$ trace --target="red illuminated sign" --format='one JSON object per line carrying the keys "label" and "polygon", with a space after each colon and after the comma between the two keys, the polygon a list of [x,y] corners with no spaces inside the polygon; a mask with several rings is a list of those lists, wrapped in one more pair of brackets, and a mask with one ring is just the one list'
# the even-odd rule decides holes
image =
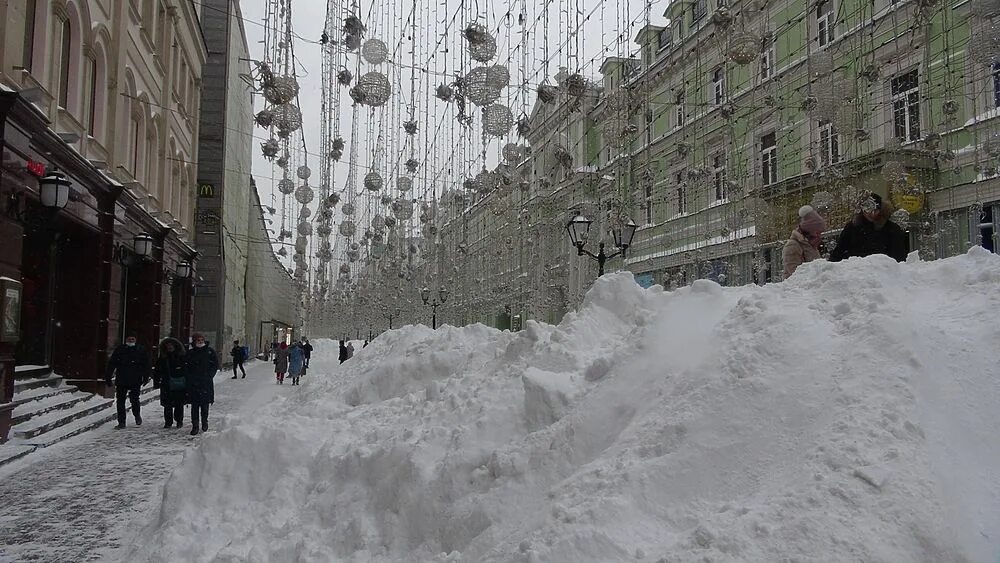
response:
{"label": "red illuminated sign", "polygon": [[26,170],[33,175],[40,178],[46,174],[46,166],[44,163],[28,160],[26,163]]}

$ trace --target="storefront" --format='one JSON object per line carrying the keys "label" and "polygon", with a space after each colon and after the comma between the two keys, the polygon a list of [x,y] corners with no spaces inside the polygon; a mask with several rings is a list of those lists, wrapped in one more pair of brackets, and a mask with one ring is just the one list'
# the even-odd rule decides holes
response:
{"label": "storefront", "polygon": [[124,331],[137,331],[144,344],[154,348],[160,336],[163,283],[176,284],[177,307],[189,307],[176,313],[176,331],[180,335],[190,323],[190,267],[186,279],[174,273],[181,262],[190,264],[195,250],[177,240],[173,231],[160,224],[141,208],[131,193],[84,158],[51,129],[41,112],[13,92],[0,91],[0,202],[4,203],[0,213],[0,290],[4,295],[0,345],[0,441],[5,440],[9,427],[16,366],[46,366],[86,392],[104,393],[104,370],[111,348],[122,339]]}

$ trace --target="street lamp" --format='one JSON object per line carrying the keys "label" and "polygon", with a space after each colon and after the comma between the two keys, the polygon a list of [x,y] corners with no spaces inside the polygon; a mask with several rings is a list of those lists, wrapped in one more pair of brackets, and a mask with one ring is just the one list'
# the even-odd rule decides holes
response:
{"label": "street lamp", "polygon": [[185,260],[178,263],[176,273],[177,277],[181,279],[186,279],[190,277],[192,272],[192,266],[190,261]]}
{"label": "street lamp", "polygon": [[152,254],[153,244],[153,237],[145,232],[143,232],[136,235],[133,240],[135,254],[140,257],[147,257]]}
{"label": "street lamp", "polygon": [[597,260],[599,268],[599,276],[604,275],[604,265],[608,259],[624,254],[632,242],[637,226],[632,220],[618,226],[611,231],[617,251],[609,255],[604,252],[605,245],[603,241],[599,242],[599,249],[597,255],[584,248],[588,241],[590,228],[592,221],[581,215],[576,215],[566,226],[572,243],[576,248],[579,256],[585,255]]}
{"label": "street lamp", "polygon": [[436,311],[438,306],[446,302],[449,294],[448,290],[444,287],[439,288],[438,295],[431,301],[431,288],[425,287],[420,290],[421,298],[424,304],[432,307],[432,329],[436,329]]}
{"label": "street lamp", "polygon": [[39,186],[40,202],[42,206],[49,209],[58,210],[65,208],[69,199],[71,182],[63,175],[56,171],[52,171],[39,180]]}

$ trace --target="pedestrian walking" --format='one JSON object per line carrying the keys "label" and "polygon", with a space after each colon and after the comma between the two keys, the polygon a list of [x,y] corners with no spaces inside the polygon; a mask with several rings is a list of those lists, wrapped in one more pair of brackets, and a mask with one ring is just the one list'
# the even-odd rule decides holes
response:
{"label": "pedestrian walking", "polygon": [[890,220],[894,207],[875,193],[863,198],[858,213],[843,229],[835,247],[831,253],[830,260],[836,262],[852,257],[863,257],[879,254],[887,255],[900,262],[905,261],[907,252],[907,236],[900,226]]}
{"label": "pedestrian walking", "polygon": [[355,349],[352,342],[348,342],[347,347],[347,359],[351,359],[353,357]]}
{"label": "pedestrian walking", "polygon": [[308,340],[307,338],[303,338],[302,343],[303,343],[304,359],[304,368],[308,368],[310,362],[311,354],[314,348]]}
{"label": "pedestrian walking", "polygon": [[826,229],[826,222],[812,206],[807,205],[799,208],[799,224],[792,232],[783,249],[784,276],[787,280],[800,265],[820,258],[820,244],[822,240],[822,234]]}
{"label": "pedestrian walking", "polygon": [[369,345],[369,341],[367,340],[365,340],[362,347],[365,348]]}
{"label": "pedestrian walking", "polygon": [[284,379],[289,366],[289,351],[287,346],[285,343],[281,343],[276,349],[274,362],[275,366],[276,379],[278,384],[283,384]]}
{"label": "pedestrian walking", "polygon": [[201,432],[208,431],[208,421],[209,407],[214,401],[214,377],[219,368],[219,360],[215,350],[208,346],[203,335],[194,334],[194,347],[186,354],[187,377],[186,381],[189,400],[191,404],[192,435],[197,435],[199,431],[199,421]]}
{"label": "pedestrian walking", "polygon": [[348,351],[344,340],[339,340],[339,361],[342,365],[348,358]]}
{"label": "pedestrian walking", "polygon": [[288,376],[292,378],[292,385],[299,385],[299,379],[303,374],[305,358],[305,353],[304,348],[299,342],[294,342],[289,349]]}
{"label": "pedestrian walking", "polygon": [[108,386],[112,385],[112,376],[116,374],[114,381],[115,388],[118,424],[116,428],[120,429],[125,428],[126,416],[125,402],[127,397],[131,404],[131,409],[136,425],[141,425],[142,421],[140,409],[140,387],[149,381],[149,359],[146,349],[137,343],[137,338],[133,335],[128,335],[123,344],[116,348],[108,361],[105,381]]}
{"label": "pedestrian walking", "polygon": [[159,344],[159,353],[153,374],[153,387],[160,389],[160,403],[164,410],[164,428],[171,428],[175,422],[178,429],[183,426],[184,406],[187,402],[187,368],[184,348],[178,340],[171,338],[166,338]]}
{"label": "pedestrian walking", "polygon": [[231,350],[231,355],[233,363],[233,375],[232,379],[237,379],[237,367],[242,373],[242,377],[246,379],[246,373],[243,365],[246,358],[245,348],[239,345],[239,340],[234,340],[233,347]]}

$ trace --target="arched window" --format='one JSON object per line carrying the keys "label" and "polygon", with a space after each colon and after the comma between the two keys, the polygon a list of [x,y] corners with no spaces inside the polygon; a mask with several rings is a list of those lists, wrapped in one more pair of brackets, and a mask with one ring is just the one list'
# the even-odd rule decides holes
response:
{"label": "arched window", "polygon": [[151,196],[156,197],[160,204],[161,210],[166,208],[163,200],[163,196],[160,192],[158,162],[158,137],[155,122],[150,128],[146,136],[145,173],[144,183],[147,193]]}
{"label": "arched window", "polygon": [[141,125],[140,118],[133,113],[130,121],[129,138],[129,146],[131,150],[131,154],[129,159],[130,171],[134,179],[139,181],[140,147],[140,141],[143,139],[140,133],[141,129]]}
{"label": "arched window", "polygon": [[72,34],[70,21],[67,19],[62,21],[61,32],[61,44],[60,55],[59,78],[59,106],[68,110],[70,77]]}
{"label": "arched window", "polygon": [[33,61],[36,18],[36,10],[37,12],[36,0],[25,0],[25,22],[24,37],[22,57],[22,67],[30,72],[33,70]]}
{"label": "arched window", "polygon": [[97,104],[97,100],[99,87],[98,64],[96,58],[89,58],[87,61],[88,82],[89,86],[86,112],[87,120],[87,132],[92,137],[96,137]]}

